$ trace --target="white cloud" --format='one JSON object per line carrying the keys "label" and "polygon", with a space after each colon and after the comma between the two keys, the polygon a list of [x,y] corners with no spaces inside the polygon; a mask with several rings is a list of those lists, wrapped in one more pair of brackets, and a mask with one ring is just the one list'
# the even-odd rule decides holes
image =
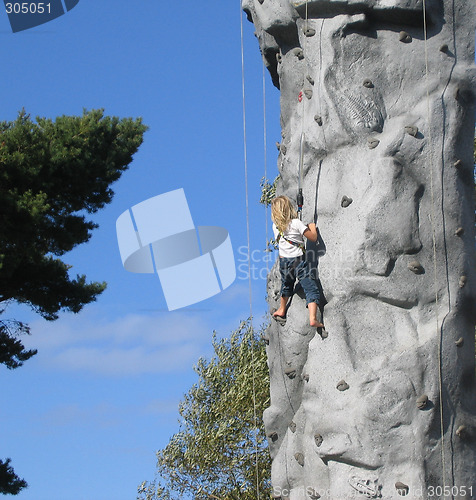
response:
{"label": "white cloud", "polygon": [[130,314],[110,320],[100,317],[97,309],[93,312],[85,312],[78,315],[67,315],[54,322],[38,320],[31,323],[32,337],[24,337],[26,347],[39,349],[37,359],[44,367],[72,371],[86,371],[105,375],[120,376],[185,371],[198,361],[199,357],[209,353],[213,329],[201,318],[188,312],[158,315]]}
{"label": "white cloud", "polygon": [[219,303],[226,304],[231,304],[240,301],[238,302],[248,301],[249,293],[249,287],[248,282],[239,281],[235,281],[232,286],[224,290],[217,296],[215,300]]}
{"label": "white cloud", "polygon": [[163,418],[178,417],[178,409],[179,401],[175,399],[150,399],[142,404],[122,403],[115,401],[103,402],[91,405],[75,403],[57,405],[40,414],[35,416],[35,420],[47,431],[53,429],[83,426],[95,426],[104,428],[114,426],[121,425],[125,422],[135,421],[141,418],[151,416],[155,418]]}
{"label": "white cloud", "polygon": [[196,343],[180,344],[167,346],[164,350],[150,344],[142,346],[133,346],[113,347],[109,346],[97,347],[92,345],[84,347],[79,346],[68,348],[56,354],[54,363],[59,367],[70,370],[85,370],[108,375],[127,375],[161,373],[188,368],[194,364],[200,356],[200,348]]}

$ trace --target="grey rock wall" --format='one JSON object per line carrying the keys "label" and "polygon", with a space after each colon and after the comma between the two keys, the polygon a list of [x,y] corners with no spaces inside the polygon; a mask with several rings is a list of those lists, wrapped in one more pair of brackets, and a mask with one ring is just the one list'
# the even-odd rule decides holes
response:
{"label": "grey rock wall", "polygon": [[[294,500],[323,498],[336,500],[370,498],[476,498],[476,392],[474,358],[475,348],[476,293],[472,142],[474,134],[475,76],[474,65],[475,1],[462,0],[364,0],[243,0],[243,8],[254,25],[264,60],[281,95],[282,141],[278,161],[281,178],[277,192],[296,200],[302,140],[303,159],[304,223],[316,220],[321,237],[318,246],[308,247],[308,256],[314,257],[328,302],[324,309],[327,339],[308,326],[304,297],[298,286],[289,308],[285,325],[273,323],[266,334],[271,384],[271,404],[264,416],[272,460],[272,481],[274,496]],[[279,273],[275,265],[267,281],[270,310],[277,308],[279,297]],[[424,39],[424,19],[427,25],[427,44]]]}

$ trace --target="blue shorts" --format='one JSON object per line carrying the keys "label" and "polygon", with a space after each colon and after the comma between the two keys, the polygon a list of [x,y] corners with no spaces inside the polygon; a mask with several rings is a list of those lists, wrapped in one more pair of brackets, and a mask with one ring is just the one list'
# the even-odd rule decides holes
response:
{"label": "blue shorts", "polygon": [[303,256],[290,258],[282,257],[279,258],[279,265],[281,276],[281,296],[286,297],[291,297],[293,293],[295,280],[297,278],[305,293],[306,299],[306,304],[314,302],[319,304],[320,298],[320,294],[316,283],[313,278],[312,280],[310,266]]}

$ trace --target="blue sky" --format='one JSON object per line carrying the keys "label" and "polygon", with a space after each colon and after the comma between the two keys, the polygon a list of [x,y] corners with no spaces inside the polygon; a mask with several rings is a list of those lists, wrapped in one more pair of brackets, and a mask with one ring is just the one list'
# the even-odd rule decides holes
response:
{"label": "blue sky", "polygon": [[[205,4],[191,0],[174,4],[148,1],[82,0],[69,13],[47,24],[13,35],[5,12],[0,13],[0,33],[3,75],[1,120],[13,120],[22,106],[33,116],[81,115],[83,109],[104,108],[108,115],[142,117],[150,129],[128,172],[114,186],[116,197],[94,220],[101,225],[90,241],[63,258],[73,266],[72,273],[85,273],[90,280],[107,281],[108,288],[95,304],[87,306],[79,315],[63,314],[57,322],[47,323],[27,309],[13,306],[4,315],[29,322],[33,330],[27,345],[39,349],[39,354],[16,371],[0,367],[0,458],[11,457],[16,472],[27,480],[30,487],[16,497],[22,500],[119,500],[135,498],[137,485],[154,477],[156,451],[164,446],[178,428],[177,403],[196,379],[192,368],[200,356],[210,356],[213,329],[226,336],[249,314],[245,253],[246,239],[245,186],[244,180],[239,1],[213,0]],[[233,285],[212,299],[169,313],[157,276],[128,273],[123,269],[116,241],[115,220],[125,210],[147,198],[183,187],[196,225],[217,225],[229,230],[237,266],[237,278]],[[244,20],[244,28],[251,233],[254,273],[252,284],[255,326],[259,326],[266,311],[265,298],[265,211],[259,204],[259,181],[264,174],[262,64],[252,25]],[[277,174],[275,141],[279,141],[279,95],[267,74],[268,178]]]}

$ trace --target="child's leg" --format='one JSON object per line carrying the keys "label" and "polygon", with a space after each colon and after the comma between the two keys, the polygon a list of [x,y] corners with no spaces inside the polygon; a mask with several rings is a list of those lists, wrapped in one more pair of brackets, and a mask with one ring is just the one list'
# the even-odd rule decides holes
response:
{"label": "child's leg", "polygon": [[318,306],[316,302],[312,302],[308,303],[308,304],[310,327],[323,328],[324,324],[317,320],[317,310]]}
{"label": "child's leg", "polygon": [[306,296],[306,300],[309,312],[309,320],[312,327],[321,328],[325,326],[321,322],[317,320],[317,311],[320,298],[319,290],[315,281],[311,277],[309,262],[304,261],[297,267],[297,276],[304,290]]}
{"label": "child's leg", "polygon": [[281,296],[280,302],[280,306],[273,314],[273,316],[277,316],[284,317],[286,314],[286,307],[289,297],[283,296]]}
{"label": "child's leg", "polygon": [[295,278],[295,259],[290,258],[286,258],[280,257],[279,261],[279,265],[281,277],[281,289],[280,293],[281,297],[280,302],[280,306],[277,311],[273,312],[273,316],[278,316],[285,317],[286,313],[286,306],[289,299],[292,295],[294,286]]}

